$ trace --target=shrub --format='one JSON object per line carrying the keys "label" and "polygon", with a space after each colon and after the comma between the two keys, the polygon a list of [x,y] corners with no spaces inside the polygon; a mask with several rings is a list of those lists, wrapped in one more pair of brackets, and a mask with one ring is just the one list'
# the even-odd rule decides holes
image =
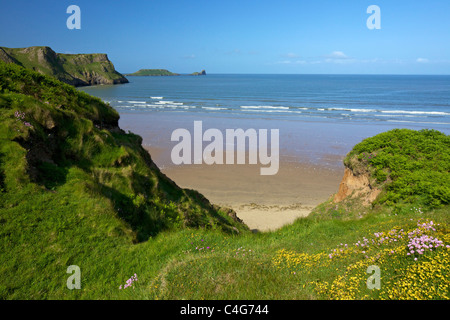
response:
{"label": "shrub", "polygon": [[422,130],[418,131],[407,129],[395,129],[367,139],[356,145],[343,161],[347,166],[356,171],[364,169],[369,171],[374,179],[376,184],[382,188],[384,192],[379,196],[375,203],[391,205],[399,208],[403,204],[417,203],[430,208],[439,207],[450,203],[450,136],[435,130]]}

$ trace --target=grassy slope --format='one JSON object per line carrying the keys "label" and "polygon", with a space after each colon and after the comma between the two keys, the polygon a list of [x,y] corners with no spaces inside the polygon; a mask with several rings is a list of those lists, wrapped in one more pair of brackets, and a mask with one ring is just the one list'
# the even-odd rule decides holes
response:
{"label": "grassy slope", "polygon": [[[141,138],[131,133],[126,134],[117,127],[118,115],[116,111],[99,100],[50,78],[17,66],[0,63],[0,219],[1,273],[0,296],[4,298],[39,298],[62,297],[69,292],[51,275],[64,275],[65,268],[71,264],[79,264],[84,267],[86,278],[92,281],[104,281],[103,268],[109,268],[103,264],[103,258],[119,267],[123,262],[114,259],[122,251],[134,250],[133,243],[143,242],[165,230],[175,230],[187,227],[201,227],[221,230],[226,233],[245,232],[246,228],[212,207],[203,196],[194,191],[180,189],[159,171],[148,154],[141,146]],[[106,278],[117,276],[117,269]]]}
{"label": "grassy slope", "polygon": [[[81,55],[73,54],[57,54],[60,60],[65,71],[77,78],[84,79],[86,73],[97,74],[102,76],[113,81],[118,81],[124,78],[123,75],[116,71],[114,66],[111,61],[96,61],[96,54],[85,54]],[[81,63],[81,65],[77,62],[80,60],[86,60],[90,63]]]}
{"label": "grassy slope", "polygon": [[[0,297],[10,299],[18,298],[95,299],[178,299],[397,299],[449,299],[450,251],[445,246],[450,245],[448,207],[439,193],[429,198],[427,192],[414,189],[419,197],[401,197],[392,203],[380,203],[372,208],[364,208],[365,216],[360,219],[351,218],[360,207],[346,204],[343,209],[325,203],[312,215],[274,232],[253,234],[241,229],[240,235],[222,232],[237,224],[223,222],[181,190],[170,195],[171,186],[157,186],[157,170],[149,172],[138,136],[116,132],[117,113],[97,100],[36,74],[0,64],[0,140]],[[444,245],[422,254],[407,255],[408,232],[420,232],[443,241]],[[33,144],[39,140],[60,146],[58,150],[46,150],[53,155],[52,160],[37,165],[36,158],[45,159],[45,152],[27,159]],[[80,266],[82,274],[82,289],[70,291],[66,287],[66,268],[72,264]],[[380,291],[366,289],[367,265],[380,266],[382,279]],[[205,224],[210,228],[184,228],[177,218],[196,211],[187,221],[193,226]],[[164,224],[156,229],[145,229],[145,215]],[[360,159],[363,166],[365,147],[357,146],[349,158]],[[119,289],[135,272],[139,280],[133,284],[133,288]],[[433,181],[436,186],[444,186],[449,171],[445,168],[439,180]],[[435,144],[444,156],[450,152],[443,138],[441,142]],[[426,221],[434,221],[434,230],[417,225]],[[389,156],[377,147],[379,159]],[[154,202],[150,205],[144,202],[149,196]],[[25,113],[24,120],[20,114],[14,115],[15,110]],[[365,243],[365,238],[369,246],[361,248],[358,243]],[[158,210],[141,212],[144,207]],[[140,241],[147,235],[151,236],[148,241]],[[33,128],[27,127],[23,122],[30,122]],[[331,209],[340,214],[328,214]],[[13,74],[20,74],[11,82]],[[388,237],[379,245],[381,237]],[[36,86],[37,76],[41,86]],[[398,204],[406,204],[398,210]]]}
{"label": "grassy slope", "polygon": [[[449,299],[450,250],[442,247],[418,257],[418,261],[414,261],[414,257],[405,255],[406,237],[395,242],[386,241],[381,245],[372,245],[372,240],[380,241],[374,234],[384,232],[387,236],[392,229],[410,232],[417,228],[417,220],[422,219],[430,219],[441,226],[428,233],[450,244],[448,211],[442,209],[424,214],[416,212],[409,215],[396,216],[384,211],[369,215],[359,220],[318,220],[311,218],[299,219],[294,224],[272,233],[242,236],[237,238],[228,238],[217,234],[196,232],[191,234],[177,235],[180,248],[179,252],[153,280],[148,279],[144,282],[136,285],[138,291],[129,295],[134,298],[183,299],[388,299]],[[367,289],[366,284],[368,276],[365,271],[370,264],[380,266],[382,279],[380,291]],[[369,240],[369,248],[358,248],[355,244],[359,241],[363,243],[365,238]],[[400,292],[399,283],[406,286]],[[208,246],[213,249],[200,249]]]}
{"label": "grassy slope", "polygon": [[[2,47],[1,49],[5,51],[17,64],[31,70],[37,71],[43,74],[49,75],[67,83],[73,79],[64,69],[62,65],[58,62],[56,57],[51,54],[52,53],[49,48],[43,47],[32,47],[25,50],[18,48],[8,48]],[[38,52],[42,52],[44,56],[46,56],[46,61],[39,61]]]}
{"label": "grassy slope", "polygon": [[[51,76],[64,82],[72,84],[73,78],[88,82],[87,75],[96,75],[108,80],[112,84],[120,81],[124,79],[123,75],[116,71],[112,63],[106,59],[106,56],[101,54],[64,54],[54,53],[49,47],[32,47],[28,48],[1,48],[10,56],[17,61],[18,64],[28,69],[38,71],[43,74]],[[39,55],[43,55],[45,61],[39,61]]]}

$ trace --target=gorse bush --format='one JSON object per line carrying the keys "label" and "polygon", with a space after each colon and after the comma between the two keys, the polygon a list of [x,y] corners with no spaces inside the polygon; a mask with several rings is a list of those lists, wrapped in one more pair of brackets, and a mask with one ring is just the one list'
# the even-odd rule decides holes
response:
{"label": "gorse bush", "polygon": [[367,139],[356,145],[343,162],[355,172],[367,170],[374,179],[373,183],[384,190],[377,199],[375,204],[383,204],[399,208],[405,207],[409,204],[417,204],[429,208],[439,207],[450,203],[450,136],[435,130],[423,130],[417,131],[406,129],[395,129]]}

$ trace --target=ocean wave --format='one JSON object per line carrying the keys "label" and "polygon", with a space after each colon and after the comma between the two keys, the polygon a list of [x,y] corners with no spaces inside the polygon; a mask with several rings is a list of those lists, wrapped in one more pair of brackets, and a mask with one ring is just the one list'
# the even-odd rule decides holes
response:
{"label": "ocean wave", "polygon": [[377,114],[372,116],[378,117],[395,118],[395,117],[412,118],[416,118],[419,116],[415,115],[407,115],[401,114],[403,115],[387,114]]}
{"label": "ocean wave", "polygon": [[332,108],[326,108],[326,110],[328,110],[335,111],[333,110],[340,111],[358,112],[370,113],[368,112],[378,112],[378,110],[374,109],[367,109],[349,108],[340,108],[334,107]]}
{"label": "ocean wave", "polygon": [[175,109],[186,109],[184,110],[190,109],[194,109],[197,107],[195,106],[190,106],[178,104],[174,105],[166,104],[153,104],[145,103],[147,104],[127,105],[121,105],[116,107],[120,108],[124,108],[126,109],[130,108],[147,109],[170,109],[168,110]]}
{"label": "ocean wave", "polygon": [[399,110],[382,110],[372,109],[350,108],[345,108],[333,107],[327,108],[323,107],[325,108],[310,108],[311,110],[326,111],[345,111],[357,113],[377,113],[394,114],[417,115],[439,115],[443,116],[450,115],[450,113],[448,112],[436,111],[421,111]]}
{"label": "ocean wave", "polygon": [[434,122],[420,121],[416,121],[398,120],[386,120],[386,122],[392,122],[409,123],[425,124],[429,124],[446,125],[450,125],[450,123]]}
{"label": "ocean wave", "polygon": [[[169,105],[174,105],[178,104],[173,101],[157,101],[159,102],[155,102],[155,104],[167,105],[171,104]],[[182,104],[184,103],[179,103]]]}
{"label": "ocean wave", "polygon": [[416,111],[398,110],[383,110],[380,112],[384,113],[401,114],[416,114],[435,115],[450,115],[450,113],[446,112],[434,111]]}
{"label": "ocean wave", "polygon": [[141,104],[145,104],[148,102],[144,101],[126,101],[128,103]]}
{"label": "ocean wave", "polygon": [[163,108],[165,107],[161,105],[151,104],[146,104],[145,107],[156,108]]}
{"label": "ocean wave", "polygon": [[149,97],[152,99],[157,100],[161,100],[165,97]]}
{"label": "ocean wave", "polygon": [[240,108],[245,109],[273,109],[288,110],[289,108],[290,107],[278,106],[240,106]]}
{"label": "ocean wave", "polygon": [[222,110],[228,110],[228,108],[214,107],[202,107],[202,109],[209,110],[215,110],[213,111]]}
{"label": "ocean wave", "polygon": [[243,110],[241,111],[252,112],[259,113],[257,112],[270,113],[302,113],[301,111],[287,110],[269,110],[253,109],[249,109],[247,110]]}

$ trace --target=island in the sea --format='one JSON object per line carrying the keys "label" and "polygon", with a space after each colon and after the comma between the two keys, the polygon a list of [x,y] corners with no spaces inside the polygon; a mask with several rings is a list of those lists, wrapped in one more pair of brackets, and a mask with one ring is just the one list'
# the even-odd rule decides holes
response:
{"label": "island in the sea", "polygon": [[[178,73],[174,73],[166,69],[141,69],[136,72],[130,74],[126,74],[126,76],[178,76],[183,75]],[[191,75],[195,76],[206,75],[206,71],[202,70],[201,72],[196,72],[186,75]]]}
{"label": "island in the sea", "polygon": [[206,75],[206,71],[204,70],[200,71],[202,72],[195,72],[190,75],[198,76],[202,75]]}
{"label": "island in the sea", "polygon": [[136,72],[130,74],[126,74],[126,76],[178,76],[179,74],[171,72],[171,71],[164,69],[141,69]]}

